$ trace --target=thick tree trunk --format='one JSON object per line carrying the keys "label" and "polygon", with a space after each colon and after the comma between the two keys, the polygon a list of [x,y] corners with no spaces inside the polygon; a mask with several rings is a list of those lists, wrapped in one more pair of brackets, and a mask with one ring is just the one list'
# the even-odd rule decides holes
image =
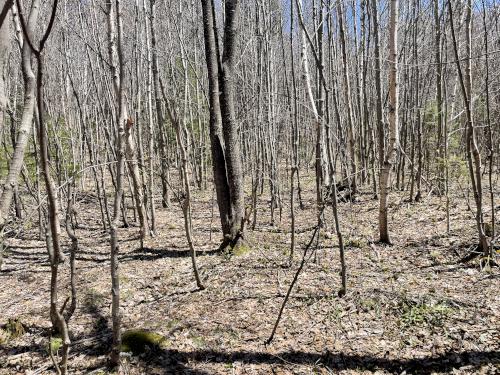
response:
{"label": "thick tree trunk", "polygon": [[243,227],[244,207],[243,179],[240,148],[234,101],[235,59],[238,35],[239,0],[225,0],[225,19],[223,53],[220,67],[219,82],[221,92],[220,101],[220,105],[222,120],[222,128],[225,145],[226,168],[230,197],[230,228],[229,233],[231,242],[237,241],[242,235],[241,231]]}
{"label": "thick tree trunk", "polygon": [[224,49],[222,59],[220,59],[215,21],[213,0],[202,0],[206,62],[208,71],[210,112],[210,135],[214,178],[224,239],[222,247],[229,245],[234,246],[242,234],[244,206],[243,183],[238,132],[234,107],[234,68],[236,48],[238,9],[238,0],[228,0],[225,4],[226,24],[224,28]]}
{"label": "thick tree trunk", "polygon": [[229,195],[229,188],[226,173],[226,169],[224,153],[224,147],[222,135],[222,121],[221,117],[219,95],[220,91],[219,87],[218,70],[219,59],[218,55],[216,35],[216,30],[212,0],[202,0],[203,17],[206,63],[208,72],[209,90],[210,118],[210,135],[213,173],[222,229],[224,237],[230,233],[230,208],[228,199]]}

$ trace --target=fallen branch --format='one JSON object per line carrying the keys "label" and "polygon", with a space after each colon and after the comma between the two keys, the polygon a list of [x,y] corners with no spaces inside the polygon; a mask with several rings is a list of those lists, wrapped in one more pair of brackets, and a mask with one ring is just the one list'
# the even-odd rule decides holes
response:
{"label": "fallen branch", "polygon": [[265,346],[271,343],[273,339],[278,326],[282,316],[285,306],[289,299],[292,290],[297,281],[299,276],[307,261],[307,254],[317,235],[321,226],[319,223],[315,228],[312,236],[309,242],[304,249],[302,259],[300,264],[289,287],[286,295],[284,299],[270,337],[265,341]]}

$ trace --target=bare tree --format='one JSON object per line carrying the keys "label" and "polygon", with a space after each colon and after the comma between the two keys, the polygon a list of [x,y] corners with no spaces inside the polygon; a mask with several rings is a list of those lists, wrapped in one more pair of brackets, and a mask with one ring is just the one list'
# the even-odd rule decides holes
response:
{"label": "bare tree", "polygon": [[122,204],[123,194],[123,180],[125,171],[126,128],[132,127],[132,121],[127,117],[123,84],[124,80],[124,76],[122,42],[123,38],[122,29],[121,0],[116,0],[114,4],[111,0],[107,4],[108,30],[108,38],[109,44],[108,49],[111,73],[113,81],[113,86],[118,108],[118,113],[116,121],[116,190],[114,200],[113,213],[112,220],[110,224],[111,254],[112,312],[111,310],[112,319],[113,341],[111,351],[110,360],[111,366],[118,366],[120,362],[121,330],[120,295],[119,270],[119,259],[118,261],[119,248],[118,229],[120,217],[120,208]]}
{"label": "bare tree", "polygon": [[[10,22],[2,22],[0,28],[0,136],[3,132],[4,122],[4,117],[6,113],[7,107],[7,95],[6,91],[7,71],[7,65],[10,51],[11,39],[11,31]],[[7,6],[9,1],[5,0],[0,1],[0,6],[2,9]],[[10,14],[7,10],[6,15]]]}
{"label": "bare tree", "polygon": [[356,151],[355,147],[356,143],[354,129],[353,111],[351,97],[351,90],[349,66],[346,49],[346,41],[344,23],[344,12],[342,2],[340,2],[337,8],[338,12],[338,17],[340,36],[340,40],[342,59],[342,72],[344,91],[344,102],[347,107],[347,112],[346,116],[347,122],[347,135],[349,147],[350,165],[350,174],[348,177],[351,186],[352,194],[355,194],[357,189],[357,182],[358,167]]}
{"label": "bare tree", "polygon": [[[325,84],[323,75],[322,62],[320,58],[320,54],[315,49],[310,36],[307,30],[303,15],[303,4],[302,0],[295,0],[297,8],[298,16],[300,23],[300,39],[301,45],[300,54],[302,69],[302,79],[304,84],[309,105],[314,121],[314,128],[316,137],[315,144],[315,160],[316,182],[316,189],[317,211],[322,213],[323,199],[323,188],[330,185],[330,167],[327,154],[325,129],[323,125],[322,110],[318,110],[318,106],[314,97],[308,54],[308,45],[310,45],[316,61],[316,65],[320,67],[319,70],[321,84]],[[318,215],[318,222],[323,219]],[[320,97],[318,102],[322,102]]]}
{"label": "bare tree", "polygon": [[[8,220],[10,207],[15,189],[17,185],[23,164],[25,151],[32,131],[33,117],[36,100],[35,94],[36,84],[36,79],[32,64],[32,51],[28,43],[24,43],[24,38],[22,32],[18,35],[19,39],[19,45],[22,51],[22,67],[24,82],[24,101],[22,115],[13,155],[9,165],[8,174],[3,185],[0,185],[0,232]],[[37,0],[32,4],[26,27],[29,32],[34,29],[38,19],[39,9],[39,4]],[[0,116],[0,134],[2,134],[3,118],[5,107],[7,100],[5,96],[5,84],[2,77],[0,80],[0,106],[2,106]],[[6,23],[2,28],[0,35],[0,40],[3,46],[10,44],[9,29]],[[2,47],[0,51],[0,67],[4,68],[8,55],[2,55],[9,50]],[[21,28],[19,19],[17,15],[17,7],[15,7],[14,19]]]}
{"label": "bare tree", "polygon": [[389,143],[381,167],[379,183],[380,190],[379,213],[379,228],[380,242],[386,243],[390,244],[387,215],[387,190],[390,172],[393,165],[398,145],[398,98],[399,94],[398,85],[398,46],[397,42],[398,34],[398,25],[399,5],[398,0],[391,0],[390,10],[389,33],[389,132]]}
{"label": "bare tree", "polygon": [[[53,327],[53,334],[58,334],[62,336],[63,352],[61,363],[54,362],[57,372],[64,375],[67,371],[69,348],[71,343],[68,326],[68,322],[72,312],[65,318],[64,313],[69,297],[60,308],[58,304],[58,292],[59,264],[63,259],[60,237],[59,200],[57,189],[49,168],[48,145],[43,94],[44,90],[44,49],[53,27],[57,10],[58,0],[53,3],[49,22],[37,47],[33,39],[34,24],[26,23],[24,18],[19,0],[17,0],[21,24],[26,43],[36,58],[37,64],[37,75],[36,84],[38,120],[37,134],[38,138],[41,169],[47,194],[48,212],[48,225],[51,231],[46,231],[47,245],[51,269],[50,296],[50,315]],[[40,3],[34,2],[31,7],[38,7]]]}
{"label": "bare tree", "polygon": [[457,40],[455,30],[453,16],[452,2],[448,0],[448,11],[450,18],[450,26],[455,58],[466,116],[466,132],[465,136],[466,146],[466,154],[470,178],[476,206],[476,222],[479,238],[479,243],[478,248],[487,258],[490,254],[490,248],[488,238],[485,233],[483,208],[482,175],[481,156],[478,148],[472,108],[472,78],[471,74],[472,28],[472,0],[467,0],[467,4],[465,12],[466,40],[465,47],[466,51],[465,74],[462,69]]}
{"label": "bare tree", "polygon": [[6,19],[10,10],[14,3],[14,0],[5,0],[1,2],[0,3],[1,10],[0,13],[0,29],[2,29],[4,25]]}
{"label": "bare tree", "polygon": [[486,9],[485,0],[482,1],[484,38],[485,54],[485,87],[486,121],[487,129],[488,157],[489,161],[488,176],[490,200],[491,212],[491,228],[489,236],[492,240],[490,242],[490,247],[489,258],[493,259],[493,245],[495,238],[496,231],[495,230],[496,219],[495,210],[494,187],[493,177],[494,173],[494,161],[495,155],[493,139],[494,139],[491,117],[490,88],[490,73],[489,62],[488,31],[486,19]]}
{"label": "bare tree", "polygon": [[374,77],[376,93],[376,109],[378,149],[378,154],[379,164],[383,163],[385,151],[385,140],[384,129],[382,88],[381,69],[380,43],[379,30],[379,20],[377,0],[371,0],[371,15],[373,19],[374,54],[375,78]]}
{"label": "bare tree", "polygon": [[229,0],[225,2],[225,20],[222,57],[219,51],[217,33],[217,28],[215,22],[213,0],[202,0],[206,62],[208,71],[210,107],[210,135],[211,139],[214,177],[224,238],[221,248],[237,246],[243,235],[244,206],[243,185],[240,148],[238,136],[238,127],[235,116],[234,101],[234,80],[235,56],[237,52],[238,12],[239,5],[237,0]]}
{"label": "bare tree", "polygon": [[221,90],[220,103],[222,121],[222,125],[225,147],[226,169],[230,195],[229,198],[231,207],[230,214],[230,223],[229,240],[232,247],[236,246],[243,235],[244,205],[243,182],[240,147],[238,135],[238,125],[236,117],[234,100],[235,92],[234,88],[235,84],[235,68],[237,52],[238,34],[239,0],[227,0],[225,3],[225,19],[223,45],[223,51],[219,69],[219,85]]}

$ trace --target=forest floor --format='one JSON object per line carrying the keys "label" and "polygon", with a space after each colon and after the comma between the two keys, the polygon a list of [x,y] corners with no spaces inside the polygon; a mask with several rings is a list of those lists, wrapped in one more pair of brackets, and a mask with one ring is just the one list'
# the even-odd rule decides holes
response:
{"label": "forest floor", "polygon": [[[451,205],[451,232],[446,234],[445,199],[432,195],[417,203],[407,203],[407,193],[390,193],[390,226],[394,246],[376,244],[378,203],[367,190],[360,194],[356,202],[339,204],[341,226],[347,246],[346,257],[348,274],[347,295],[339,299],[340,278],[339,255],[331,207],[326,210],[327,227],[320,232],[320,246],[305,267],[286,307],[274,340],[270,345],[263,345],[271,332],[284,296],[300,262],[303,245],[309,241],[316,220],[312,176],[302,179],[310,191],[304,195],[304,210],[297,209],[298,244],[293,264],[289,266],[290,229],[289,202],[286,194],[281,221],[277,210],[276,226],[270,224],[270,207],[267,195],[260,197],[256,228],[248,231],[249,251],[237,256],[215,252],[220,240],[217,215],[212,220],[212,195],[210,191],[195,192],[193,206],[195,247],[199,250],[198,263],[206,289],[197,292],[184,231],[182,211],[175,201],[169,209],[157,208],[157,236],[146,239],[144,249],[140,249],[137,227],[120,229],[120,275],[124,330],[144,328],[165,336],[161,347],[137,356],[124,357],[123,374],[283,374],[446,373],[500,374],[500,273],[498,268],[484,269],[477,260],[464,264],[459,262],[476,241],[473,216],[460,192],[454,190]],[[0,345],[0,374],[35,374],[54,373],[46,350],[50,332],[49,305],[50,269],[43,240],[39,242],[36,223],[27,220],[12,238],[7,239],[8,247],[0,277],[0,326],[10,318],[20,319],[27,333]],[[75,230],[80,242],[77,258],[78,308],[70,323],[73,346],[70,355],[70,373],[107,374],[106,361],[111,341],[109,255],[109,235],[102,230],[95,197],[79,195],[76,206],[81,227]],[[68,295],[67,262],[60,268],[65,276],[61,282],[60,301]],[[64,249],[69,249],[69,240],[63,232]]]}

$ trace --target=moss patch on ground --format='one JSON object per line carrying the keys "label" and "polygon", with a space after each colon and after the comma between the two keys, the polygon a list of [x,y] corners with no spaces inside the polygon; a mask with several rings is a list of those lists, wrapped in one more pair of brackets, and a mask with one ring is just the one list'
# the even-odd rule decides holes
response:
{"label": "moss patch on ground", "polygon": [[148,349],[162,349],[167,342],[166,338],[159,334],[154,332],[142,329],[134,329],[126,331],[122,334],[122,339],[121,352],[131,352],[136,355],[143,353]]}

